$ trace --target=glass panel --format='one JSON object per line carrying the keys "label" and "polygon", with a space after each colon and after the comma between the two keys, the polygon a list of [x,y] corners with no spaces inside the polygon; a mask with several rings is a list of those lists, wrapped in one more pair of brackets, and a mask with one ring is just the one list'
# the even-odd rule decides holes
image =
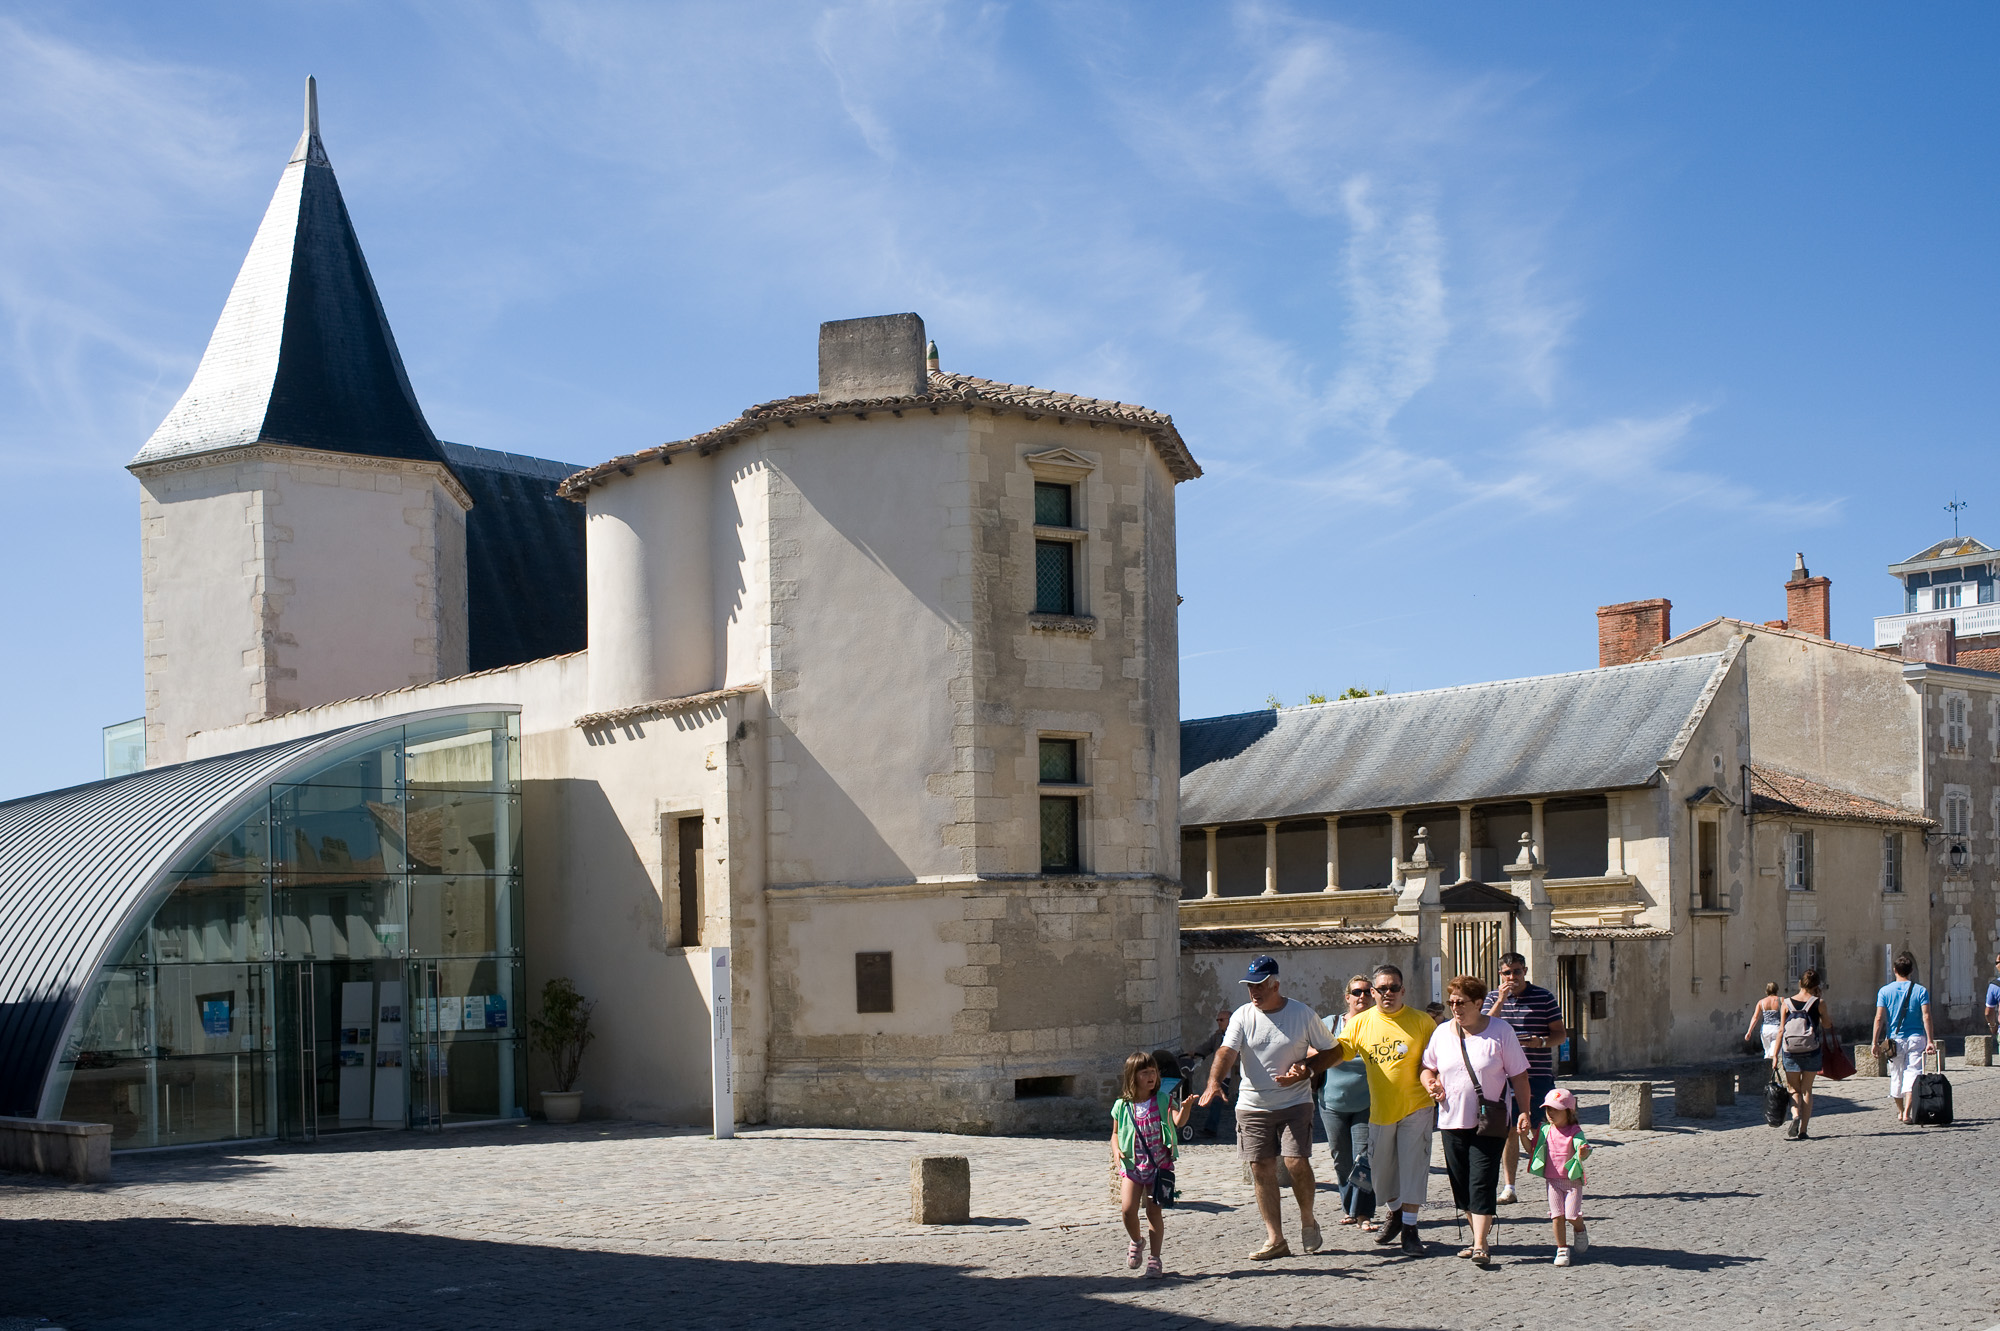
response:
{"label": "glass panel", "polygon": [[412,1122],[448,1122],[525,1116],[525,1047],[520,1028],[525,967],[512,958],[497,958],[477,961],[453,960],[423,961],[412,967],[413,987],[422,997],[411,1009]]}
{"label": "glass panel", "polygon": [[1074,613],[1072,566],[1072,546],[1066,542],[1036,542],[1036,612],[1067,615]]}
{"label": "glass panel", "polygon": [[410,948],[413,956],[459,956],[515,952],[519,946],[519,879],[479,875],[453,876],[412,875],[410,882]]}
{"label": "glass panel", "polygon": [[271,947],[266,894],[260,874],[256,887],[208,887],[205,880],[183,879],[183,883],[159,908],[141,945],[141,958],[162,965],[261,960],[270,957]]}
{"label": "glass panel", "polygon": [[407,952],[405,890],[403,878],[341,878],[330,876],[299,876],[283,882],[273,896],[280,954],[291,959],[365,959],[403,956]]}
{"label": "glass panel", "polygon": [[517,713],[478,713],[465,716],[439,718],[409,725],[405,731],[405,778],[407,784],[463,789],[505,790],[519,781]]}
{"label": "glass panel", "polygon": [[515,795],[413,786],[409,792],[408,845],[409,869],[414,873],[479,873],[502,874],[517,872],[520,861],[520,833],[519,798]]}
{"label": "glass panel", "polygon": [[1078,800],[1070,797],[1043,797],[1040,802],[1041,840],[1041,867],[1045,871],[1074,869],[1078,867]]}
{"label": "glass panel", "polygon": [[267,804],[260,802],[260,806],[241,823],[206,845],[193,850],[176,862],[175,868],[189,879],[216,885],[262,886],[262,878],[269,866],[269,820]]}
{"label": "glass panel", "polygon": [[1035,486],[1035,521],[1038,526],[1072,527],[1072,489],[1069,485],[1037,482]]}
{"label": "glass panel", "polygon": [[346,875],[371,877],[404,871],[404,821],[401,794],[395,786],[335,786],[316,783],[272,787],[272,854],[275,870],[281,875]]}
{"label": "glass panel", "polygon": [[1039,778],[1042,783],[1068,784],[1077,782],[1077,741],[1069,739],[1040,739],[1039,744]]}

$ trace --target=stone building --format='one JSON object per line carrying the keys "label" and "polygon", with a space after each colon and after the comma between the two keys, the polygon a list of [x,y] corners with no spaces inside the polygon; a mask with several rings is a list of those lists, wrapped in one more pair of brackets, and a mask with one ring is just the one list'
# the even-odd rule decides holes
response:
{"label": "stone building", "polygon": [[1385,959],[1403,967],[1417,1005],[1441,998],[1442,981],[1456,973],[1494,976],[1501,951],[1523,951],[1537,980],[1557,993],[1575,1037],[1563,1065],[1603,1071],[1711,1056],[1743,1022],[1743,970],[1754,945],[1741,927],[1751,899],[1745,790],[1749,761],[1745,673],[1740,648],[1561,675],[1351,700],[1186,722],[1182,728],[1182,1025],[1197,1038],[1251,954],[1278,955],[1289,992],[1322,1011],[1338,1011],[1343,980]]}
{"label": "stone building", "polygon": [[[1095,1125],[1124,1053],[1176,1035],[1179,755],[1174,487],[1201,474],[1170,417],[1149,409],[943,372],[914,313],[821,325],[818,391],[766,401],[706,433],[577,468],[441,444],[423,422],[308,107],[308,122],[190,390],[132,465],[144,491],[149,763],[140,775],[0,806],[0,918],[20,923],[0,945],[0,1047],[14,1112],[53,1117],[113,1090],[128,1145],[522,1114],[548,1068],[523,1056],[523,1022],[546,979],[567,975],[597,1007],[581,1083],[587,1114],[706,1122],[721,1084],[725,1119],[986,1131]],[[79,896],[106,831],[91,810],[156,801],[172,790],[175,814],[119,830],[120,878]],[[403,1106],[344,1090],[367,1065]]]}

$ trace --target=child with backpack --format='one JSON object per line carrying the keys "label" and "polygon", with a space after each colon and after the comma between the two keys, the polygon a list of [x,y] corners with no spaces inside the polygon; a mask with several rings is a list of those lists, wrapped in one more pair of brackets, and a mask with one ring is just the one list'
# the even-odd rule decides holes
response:
{"label": "child with backpack", "polygon": [[1817,969],[1809,968],[1801,974],[1798,992],[1784,1002],[1781,1008],[1781,1024],[1774,1067],[1782,1074],[1792,1093],[1795,1116],[1785,1133],[1788,1140],[1805,1140],[1809,1138],[1808,1127],[1813,1111],[1812,1083],[1823,1067],[1822,1030],[1824,1011],[1820,997],[1821,979]]}
{"label": "child with backpack", "polygon": [[1144,1205],[1150,1233],[1150,1255],[1145,1258],[1145,1274],[1149,1279],[1163,1276],[1161,1253],[1164,1231],[1162,1204],[1171,1205],[1176,1198],[1174,1168],[1180,1135],[1193,1111],[1195,1101],[1188,1097],[1175,1105],[1164,1088],[1155,1055],[1142,1050],[1129,1055],[1121,1072],[1121,1095],[1112,1108],[1111,1153],[1119,1175],[1121,1214],[1129,1238],[1127,1268],[1139,1269],[1144,1248],[1138,1222],[1139,1208]]}
{"label": "child with backpack", "polygon": [[1553,1265],[1565,1267],[1571,1265],[1572,1252],[1580,1256],[1589,1249],[1588,1233],[1581,1217],[1582,1186],[1588,1181],[1582,1163],[1593,1150],[1578,1122],[1575,1097],[1568,1089],[1556,1088],[1544,1098],[1545,1122],[1533,1141],[1530,1171],[1544,1177],[1556,1251]]}

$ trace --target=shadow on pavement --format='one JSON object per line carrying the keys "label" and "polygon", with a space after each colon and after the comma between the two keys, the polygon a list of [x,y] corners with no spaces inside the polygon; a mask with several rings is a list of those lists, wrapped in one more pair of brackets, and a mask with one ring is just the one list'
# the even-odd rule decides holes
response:
{"label": "shadow on pavement", "polygon": [[[1163,1287],[1132,1276],[980,1275],[971,1267],[890,1259],[833,1265],[616,1253],[377,1231],[277,1225],[240,1225],[184,1219],[125,1219],[0,1221],[0,1313],[43,1317],[72,1331],[225,1331],[274,1325],[304,1328],[468,1328],[763,1326],[1082,1324],[1108,1328],[1205,1327],[1214,1322],[1155,1306],[1134,1306],[1109,1297]],[[1699,1255],[1674,1254],[1686,1269],[1710,1269]],[[1228,1272],[1231,1278],[1254,1278],[1279,1272]]]}

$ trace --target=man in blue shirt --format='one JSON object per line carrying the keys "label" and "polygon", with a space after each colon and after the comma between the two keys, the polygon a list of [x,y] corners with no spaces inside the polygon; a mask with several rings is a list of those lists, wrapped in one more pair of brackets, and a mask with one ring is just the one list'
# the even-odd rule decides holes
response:
{"label": "man in blue shirt", "polygon": [[1985,999],[1985,1017],[1989,1030],[1989,1034],[2000,1038],[2000,954],[1994,958],[1995,977],[1989,984]]}
{"label": "man in blue shirt", "polygon": [[1911,1093],[1917,1076],[1923,1071],[1923,1054],[1934,1038],[1929,991],[1912,979],[1915,963],[1914,955],[1906,949],[1894,958],[1892,967],[1897,979],[1878,990],[1873,1042],[1879,1052],[1885,1041],[1892,1046],[1889,1063],[1890,1095],[1897,1105],[1901,1121],[1909,1123]]}

